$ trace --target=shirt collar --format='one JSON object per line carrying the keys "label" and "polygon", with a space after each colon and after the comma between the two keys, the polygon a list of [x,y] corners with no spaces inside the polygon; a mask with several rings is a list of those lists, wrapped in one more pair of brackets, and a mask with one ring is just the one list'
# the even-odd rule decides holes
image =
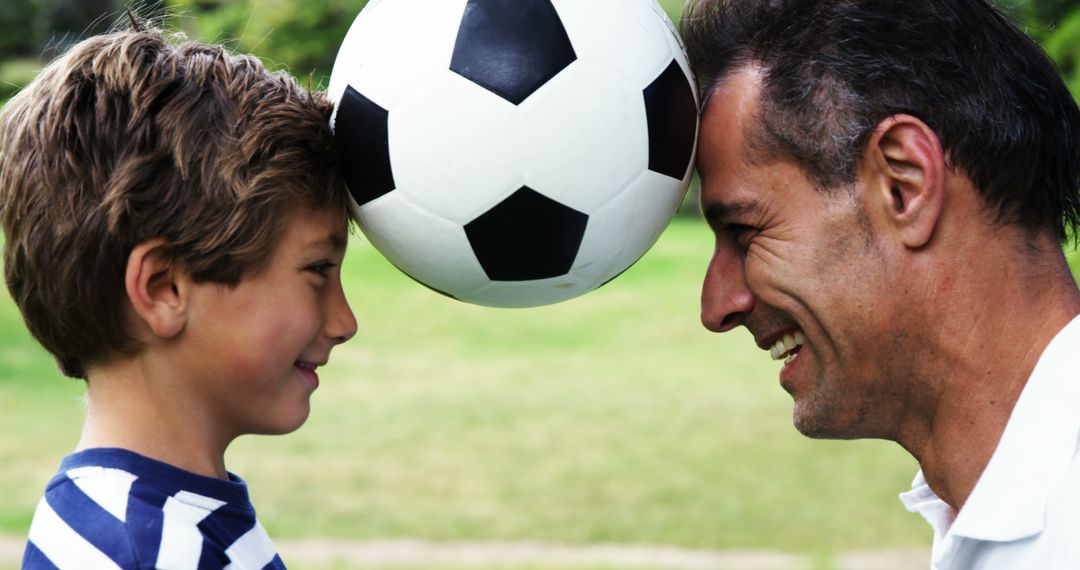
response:
{"label": "shirt collar", "polygon": [[[1019,397],[997,447],[967,501],[948,529],[949,534],[978,540],[1011,541],[1038,534],[1043,530],[1048,497],[1068,467],[1076,452],[1080,425],[1080,377],[1080,315],[1056,335],[1043,352]],[[934,519],[944,520],[938,511],[944,503],[928,488],[920,470],[912,486],[912,491],[902,494],[901,499],[909,510],[920,513],[941,533]]]}
{"label": "shirt collar", "polygon": [[917,513],[924,517],[933,528],[936,536],[943,536],[954,522],[955,516],[953,509],[933,492],[927,483],[921,469],[916,475],[912,483],[911,490],[900,495],[900,499],[910,512]]}

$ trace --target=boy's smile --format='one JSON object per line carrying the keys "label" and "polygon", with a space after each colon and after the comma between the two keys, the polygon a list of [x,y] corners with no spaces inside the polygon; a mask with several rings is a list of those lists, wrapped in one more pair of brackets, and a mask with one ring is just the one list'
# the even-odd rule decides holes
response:
{"label": "boy's smile", "polygon": [[315,369],[321,365],[303,360],[299,360],[293,365],[297,368],[311,381],[313,390],[317,388],[319,383],[318,376]]}

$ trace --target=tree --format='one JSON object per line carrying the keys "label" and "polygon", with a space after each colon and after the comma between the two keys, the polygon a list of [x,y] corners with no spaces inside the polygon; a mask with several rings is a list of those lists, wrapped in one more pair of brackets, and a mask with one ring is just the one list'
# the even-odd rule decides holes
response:
{"label": "tree", "polygon": [[192,36],[205,41],[223,43],[238,52],[253,53],[261,57],[270,67],[285,67],[298,77],[312,77],[316,84],[325,84],[330,73],[337,50],[353,20],[365,4],[367,0],[326,0],[315,2],[303,0],[169,0],[167,4],[170,12],[181,16],[181,26]]}
{"label": "tree", "polygon": [[1056,27],[1047,33],[1043,40],[1043,46],[1051,57],[1056,61],[1074,96],[1080,99],[1080,6],[1073,6],[1069,12],[1063,16]]}
{"label": "tree", "polygon": [[0,12],[0,60],[14,57],[35,55],[40,49],[45,30],[42,20],[43,4],[42,0],[6,0],[5,6]]}

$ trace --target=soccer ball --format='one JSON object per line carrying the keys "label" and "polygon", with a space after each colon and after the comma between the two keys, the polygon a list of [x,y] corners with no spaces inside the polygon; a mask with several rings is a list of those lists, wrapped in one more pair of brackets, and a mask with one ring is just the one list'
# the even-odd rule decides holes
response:
{"label": "soccer ball", "polygon": [[636,262],[656,241],[681,204],[691,177],[698,125],[697,96],[680,39],[656,0],[371,0],[357,17],[341,46],[330,78],[329,96],[335,103],[333,123],[344,175],[359,224],[367,239],[395,266],[429,288],[461,301],[497,307],[525,307],[555,303],[586,293],[610,281]]}

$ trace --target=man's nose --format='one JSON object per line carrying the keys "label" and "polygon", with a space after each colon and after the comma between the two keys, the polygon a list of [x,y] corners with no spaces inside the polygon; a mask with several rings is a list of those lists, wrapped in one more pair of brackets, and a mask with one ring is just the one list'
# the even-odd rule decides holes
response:
{"label": "man's nose", "polygon": [[704,326],[714,332],[726,332],[743,324],[755,305],[756,300],[746,283],[745,274],[745,256],[736,250],[736,245],[718,241],[706,272],[702,288],[701,307],[701,319]]}

